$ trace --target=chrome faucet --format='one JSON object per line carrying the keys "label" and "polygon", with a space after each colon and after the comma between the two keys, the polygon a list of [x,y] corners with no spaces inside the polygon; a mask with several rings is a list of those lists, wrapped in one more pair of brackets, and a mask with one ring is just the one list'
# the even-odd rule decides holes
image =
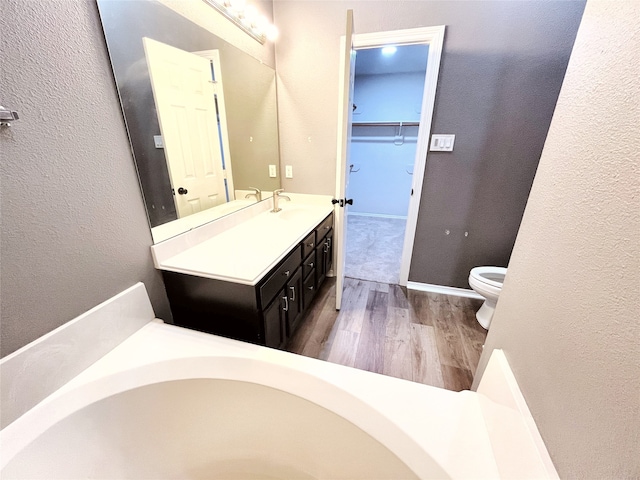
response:
{"label": "chrome faucet", "polygon": [[282,195],[282,192],[284,192],[284,189],[278,189],[273,191],[273,210],[271,210],[271,213],[276,213],[282,210],[282,209],[278,207],[278,199],[281,198],[291,201],[290,197],[286,196],[287,195]]}
{"label": "chrome faucet", "polygon": [[250,197],[255,196],[255,197],[258,203],[259,202],[262,200],[262,194],[261,190],[255,187],[249,187],[249,189],[255,191],[252,193],[250,193],[245,196],[245,198],[249,198]]}

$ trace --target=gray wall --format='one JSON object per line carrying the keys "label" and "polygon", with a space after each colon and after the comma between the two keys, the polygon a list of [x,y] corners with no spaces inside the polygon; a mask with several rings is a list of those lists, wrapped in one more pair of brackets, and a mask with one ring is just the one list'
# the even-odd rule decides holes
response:
{"label": "gray wall", "polygon": [[1,356],[6,355],[139,281],[144,281],[158,318],[171,319],[161,275],[153,267],[149,248],[152,242],[103,38],[95,1],[4,0],[2,4],[3,30],[0,39],[3,53],[1,103],[18,111],[21,118],[10,129],[4,128],[0,131],[2,189],[1,194],[2,223],[1,234]]}
{"label": "gray wall", "polygon": [[435,153],[428,156],[415,245],[409,280],[468,288],[468,271],[475,265],[507,265],[543,145],[584,6],[583,1],[485,1],[481,2],[395,1],[283,1],[274,2],[274,17],[281,30],[281,37],[276,46],[282,163],[294,165],[295,179],[282,179],[286,190],[315,193],[334,194],[335,176],[339,36],[344,33],[346,8],[353,8],[356,34],[445,24],[447,28],[432,132],[457,134],[454,153]]}
{"label": "gray wall", "polygon": [[[640,478],[640,300],[638,293],[640,281],[640,137],[638,127],[640,116],[640,89],[639,74],[640,3],[635,0],[615,2],[590,1],[586,8],[512,256],[507,277],[496,308],[476,379],[481,375],[492,349],[503,348],[561,478],[592,479]],[[602,143],[601,138],[616,138],[614,143]]]}

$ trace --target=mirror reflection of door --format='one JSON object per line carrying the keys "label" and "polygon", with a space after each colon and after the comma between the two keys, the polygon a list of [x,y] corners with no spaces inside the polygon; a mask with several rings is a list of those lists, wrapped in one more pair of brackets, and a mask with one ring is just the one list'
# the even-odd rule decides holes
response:
{"label": "mirror reflection of door", "polygon": [[218,126],[214,87],[211,77],[211,64],[209,60],[144,37],[144,47],[170,176],[177,210],[179,218],[225,203],[227,199],[220,133]]}

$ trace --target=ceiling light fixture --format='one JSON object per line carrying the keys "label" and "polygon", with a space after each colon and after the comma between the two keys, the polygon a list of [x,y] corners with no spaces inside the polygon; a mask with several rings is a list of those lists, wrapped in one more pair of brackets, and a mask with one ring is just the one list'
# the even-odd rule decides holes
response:
{"label": "ceiling light fixture", "polygon": [[272,42],[278,37],[278,30],[274,25],[270,24],[264,15],[260,15],[256,7],[252,5],[247,5],[245,0],[202,0],[207,4],[214,8],[224,16],[249,35],[263,45],[267,39]]}
{"label": "ceiling light fixture", "polygon": [[397,49],[397,47],[393,46],[387,46],[382,48],[382,55],[386,56],[390,56],[396,53]]}

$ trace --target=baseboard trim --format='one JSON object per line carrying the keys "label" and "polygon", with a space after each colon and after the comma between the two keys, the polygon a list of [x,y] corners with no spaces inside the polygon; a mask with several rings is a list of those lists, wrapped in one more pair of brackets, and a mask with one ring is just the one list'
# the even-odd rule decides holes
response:
{"label": "baseboard trim", "polygon": [[371,213],[357,212],[349,211],[347,216],[352,216],[375,217],[382,218],[397,219],[406,220],[407,216],[384,214]]}
{"label": "baseboard trim", "polygon": [[406,285],[408,289],[450,295],[483,300],[485,298],[470,289],[466,289],[455,287],[437,285],[417,282],[408,281]]}

